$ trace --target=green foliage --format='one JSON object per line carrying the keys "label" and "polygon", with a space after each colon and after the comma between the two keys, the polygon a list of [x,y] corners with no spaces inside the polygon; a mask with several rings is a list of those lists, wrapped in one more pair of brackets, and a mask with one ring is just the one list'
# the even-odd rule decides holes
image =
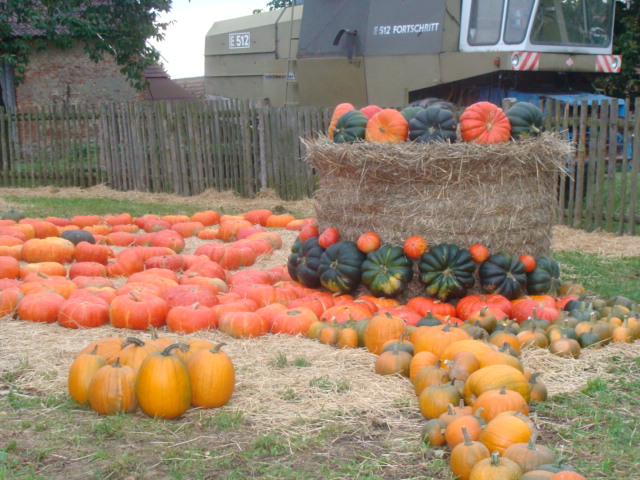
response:
{"label": "green foliage", "polygon": [[[13,68],[17,82],[22,80],[31,49],[42,50],[51,42],[58,48],[67,49],[78,43],[84,44],[85,53],[95,62],[101,61],[106,55],[110,55],[133,86],[141,90],[145,85],[142,76],[144,69],[158,62],[160,53],[146,41],[150,39],[162,40],[168,23],[159,22],[159,16],[171,9],[171,0],[111,0],[107,2],[98,2],[91,0],[7,0],[0,3],[0,37],[3,47],[0,51],[0,62],[5,62]],[[12,27],[17,24],[30,28],[17,37]]]}
{"label": "green foliage", "polygon": [[[270,0],[266,5],[269,11],[285,8],[291,6],[295,4],[294,0]],[[254,14],[263,12],[263,9],[255,9],[253,12]]]}
{"label": "green foliage", "polygon": [[609,95],[621,98],[632,98],[640,95],[640,73],[638,69],[640,65],[640,2],[634,1],[628,3],[618,0],[616,4],[613,46],[613,53],[623,55],[621,70],[619,74],[609,75],[599,78],[595,85]]}

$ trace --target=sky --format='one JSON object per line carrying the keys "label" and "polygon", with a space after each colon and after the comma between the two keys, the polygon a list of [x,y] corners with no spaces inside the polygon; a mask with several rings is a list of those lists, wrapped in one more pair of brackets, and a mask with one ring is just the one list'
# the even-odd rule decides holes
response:
{"label": "sky", "polygon": [[171,78],[195,77],[204,75],[204,44],[206,34],[214,22],[218,21],[252,14],[254,9],[266,9],[267,0],[172,0],[172,11],[163,16],[160,20],[164,22],[173,20],[174,24],[165,31],[165,39],[161,42],[152,42],[162,55],[161,61]]}

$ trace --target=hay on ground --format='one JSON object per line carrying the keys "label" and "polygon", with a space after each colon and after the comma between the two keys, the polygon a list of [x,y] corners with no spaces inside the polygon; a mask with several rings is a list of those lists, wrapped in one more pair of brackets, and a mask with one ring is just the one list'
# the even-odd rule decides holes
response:
{"label": "hay on ground", "polygon": [[354,240],[365,231],[376,231],[385,243],[400,245],[409,235],[423,235],[430,245],[446,242],[466,247],[476,243],[484,243],[492,252],[527,253],[537,256],[550,254],[551,229],[557,218],[557,176],[562,173],[565,156],[569,153],[569,145],[556,135],[545,134],[538,138],[492,145],[434,143],[430,144],[374,144],[370,143],[336,144],[325,137],[305,142],[308,152],[308,159],[319,174],[319,189],[316,193],[316,215],[320,228],[337,227],[344,239]]}

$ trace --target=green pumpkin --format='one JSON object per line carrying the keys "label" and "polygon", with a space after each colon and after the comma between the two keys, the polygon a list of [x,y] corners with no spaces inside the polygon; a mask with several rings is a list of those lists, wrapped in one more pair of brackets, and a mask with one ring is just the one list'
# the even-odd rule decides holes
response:
{"label": "green pumpkin", "polygon": [[416,142],[429,143],[437,141],[445,141],[456,142],[456,119],[450,111],[436,107],[429,107],[417,113],[409,123],[409,139]]}
{"label": "green pumpkin", "polygon": [[288,258],[287,263],[287,269],[289,274],[294,281],[299,281],[297,271],[299,251],[303,243],[298,236],[294,242],[291,248],[291,253]]}
{"label": "green pumpkin", "polygon": [[518,256],[505,253],[498,253],[491,256],[484,262],[480,265],[479,275],[482,288],[486,293],[503,295],[510,300],[520,297],[526,291],[527,277],[524,264],[519,260]]}
{"label": "green pumpkin", "polygon": [[517,102],[505,113],[511,124],[511,134],[514,139],[537,137],[543,130],[543,119],[542,114],[538,107],[528,102]]}
{"label": "green pumpkin", "polygon": [[409,122],[414,118],[416,114],[425,109],[422,107],[414,106],[410,106],[405,108],[400,112],[403,115],[407,121],[408,122]]}
{"label": "green pumpkin", "polygon": [[71,241],[75,245],[83,241],[91,244],[95,244],[95,238],[90,232],[82,230],[64,230],[60,235],[61,238]]}
{"label": "green pumpkin", "polygon": [[592,329],[583,333],[578,336],[578,341],[581,347],[586,348],[598,344],[602,343],[602,338],[596,333]]}
{"label": "green pumpkin", "polygon": [[306,240],[301,246],[298,252],[296,271],[298,281],[308,288],[320,288],[320,280],[318,270],[320,263],[320,259],[325,250],[318,244],[318,237],[313,237]]}
{"label": "green pumpkin", "polygon": [[24,214],[20,211],[12,209],[9,210],[5,212],[4,212],[0,218],[0,219],[5,220],[12,220],[16,222],[18,222],[23,219],[26,218]]}
{"label": "green pumpkin", "polygon": [[334,293],[343,294],[349,293],[357,288],[361,281],[362,274],[361,269],[363,263],[367,256],[358,249],[355,243],[350,241],[339,241],[328,247],[321,257],[318,271],[320,282],[326,289]]}
{"label": "green pumpkin", "polygon": [[334,142],[339,143],[352,143],[359,140],[364,140],[368,119],[364,114],[357,110],[352,110],[344,113],[337,121],[333,135]]}
{"label": "green pumpkin", "polygon": [[466,295],[468,289],[473,287],[475,283],[474,274],[476,266],[471,257],[469,250],[460,248],[452,244],[439,244],[432,248],[421,256],[418,266],[420,274],[420,280],[426,287],[426,294],[443,301],[453,298],[459,298]]}
{"label": "green pumpkin", "polygon": [[560,276],[559,264],[552,258],[547,256],[543,256],[536,259],[536,265],[535,269],[527,274],[527,293],[531,295],[542,295],[546,294],[554,296],[558,294],[561,283],[559,278]]}
{"label": "green pumpkin", "polygon": [[417,322],[416,327],[425,326],[437,326],[442,325],[443,321],[434,316],[432,312],[430,310],[428,313]]}
{"label": "green pumpkin", "polygon": [[369,318],[364,318],[355,322],[354,329],[357,333],[358,337],[358,347],[365,347],[364,340],[364,335],[367,327],[371,319]]}
{"label": "green pumpkin", "polygon": [[383,245],[378,249],[369,253],[361,268],[362,274],[362,282],[370,291],[374,296],[381,297],[394,297],[404,291],[413,277],[413,263],[405,254],[403,248],[395,246]]}

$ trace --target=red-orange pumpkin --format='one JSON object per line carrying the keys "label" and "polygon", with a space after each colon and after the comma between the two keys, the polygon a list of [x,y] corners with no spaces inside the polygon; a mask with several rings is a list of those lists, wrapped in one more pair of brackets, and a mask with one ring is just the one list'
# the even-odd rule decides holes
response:
{"label": "red-orange pumpkin", "polygon": [[408,123],[405,117],[398,111],[394,109],[383,109],[372,116],[367,123],[365,138],[368,142],[396,143],[406,142],[408,134]]}
{"label": "red-orange pumpkin", "polygon": [[479,102],[468,106],[460,117],[460,128],[462,139],[467,142],[472,142],[490,144],[505,142],[509,140],[511,136],[511,127],[510,122],[503,110],[490,102]]}

